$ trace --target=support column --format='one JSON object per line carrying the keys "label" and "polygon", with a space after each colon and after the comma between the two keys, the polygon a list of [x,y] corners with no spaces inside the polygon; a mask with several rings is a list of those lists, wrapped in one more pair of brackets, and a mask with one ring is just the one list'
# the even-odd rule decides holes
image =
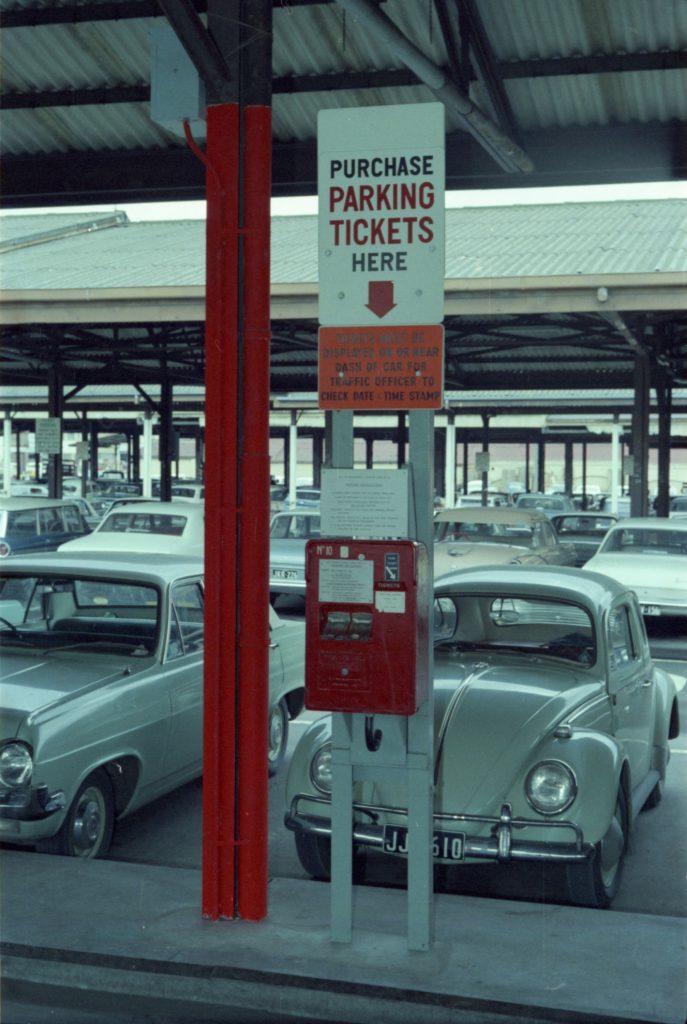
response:
{"label": "support column", "polygon": [[48,480],[48,495],[52,498],[60,498],[62,494],[62,454],[61,449],[62,427],[63,399],[62,374],[61,367],[54,367],[53,373],[50,378],[48,392],[48,416],[58,418],[60,422],[59,430],[60,442],[60,452],[48,456],[47,476]]}
{"label": "support column", "polygon": [[544,441],[540,439],[537,444],[537,483],[536,490],[542,493],[546,490],[545,483],[545,450],[546,446]]}
{"label": "support column", "polygon": [[445,477],[444,498],[446,507],[450,508],[454,507],[456,498],[456,440],[455,413],[448,410],[447,415],[445,450]]}
{"label": "support column", "polygon": [[144,415],[142,422],[142,430],[143,434],[142,443],[142,469],[141,473],[142,487],[142,496],[152,498],[152,454],[153,432],[153,416],[148,410]]}
{"label": "support column", "polygon": [[312,441],[313,447],[313,486],[317,488],[321,488],[321,472],[323,460],[324,440],[324,434],[321,429],[315,428],[313,432],[313,437]]}
{"label": "support column", "polygon": [[632,415],[632,443],[633,469],[630,482],[631,516],[643,516],[647,514],[648,498],[649,415],[650,401],[650,361],[644,350],[635,352],[634,373],[634,401]]}
{"label": "support column", "polygon": [[288,500],[289,507],[295,507],[296,501],[297,477],[298,455],[298,437],[297,424],[298,416],[296,410],[292,410],[289,428],[288,443],[288,475],[287,479],[289,490],[287,501]]}
{"label": "support column", "polygon": [[237,78],[225,83],[237,102],[219,96],[208,109],[207,165],[206,408],[206,622],[203,823],[203,911],[206,916],[261,920],[267,913],[267,760],[269,631],[268,548],[263,542],[269,527],[269,292],[271,161],[271,0],[208,0],[208,25],[218,49]]}
{"label": "support column", "polygon": [[11,495],[11,482],[12,478],[11,467],[12,463],[11,458],[12,428],[12,422],[9,413],[5,412],[3,423],[3,493],[7,495]]}
{"label": "support column", "polygon": [[[490,418],[488,414],[483,413],[482,418],[483,430],[482,453],[488,457],[489,449],[489,430]],[[482,496],[482,506],[486,506],[488,499],[487,491],[488,493],[489,469],[484,469],[481,474]]]}
{"label": "support column", "polygon": [[656,513],[660,516],[668,516],[670,512],[670,450],[672,407],[672,390],[671,383],[663,366],[658,366],[656,389],[658,408],[658,492],[656,506]]}
{"label": "support column", "polygon": [[173,386],[169,380],[164,380],[161,385],[160,404],[159,445],[160,477],[160,500],[165,501],[171,501],[172,462],[174,453],[173,424]]}
{"label": "support column", "polygon": [[89,451],[90,473],[91,480],[98,479],[98,427],[96,422],[89,423]]}
{"label": "support column", "polygon": [[[353,921],[352,886],[352,827],[353,769],[351,758],[352,713],[336,712],[332,714],[332,810],[330,908],[332,926],[331,931],[331,941],[346,943],[351,941]],[[327,447],[327,461],[332,468],[353,469],[353,412],[348,410],[325,412]]]}
{"label": "support column", "polygon": [[573,442],[566,439],[564,446],[564,490],[567,495],[572,494],[573,486],[573,467],[574,459]]}

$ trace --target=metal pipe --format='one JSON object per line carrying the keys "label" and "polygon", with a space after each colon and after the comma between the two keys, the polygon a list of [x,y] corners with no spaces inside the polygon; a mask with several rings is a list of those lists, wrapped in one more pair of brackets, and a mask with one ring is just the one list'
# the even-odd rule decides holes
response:
{"label": "metal pipe", "polygon": [[348,11],[368,30],[387,45],[432,91],[437,98],[461,117],[467,129],[505,170],[529,173],[534,169],[533,163],[527,154],[474,104],[446,75],[444,71],[432,62],[405,37],[389,18],[366,0],[336,0],[340,5]]}
{"label": "metal pipe", "polygon": [[238,263],[238,193],[236,173],[239,157],[239,104],[226,104],[208,107],[207,127],[206,318],[205,360],[206,370],[205,600],[202,897],[202,914],[213,919],[235,916],[236,836],[235,832],[237,605],[236,595],[237,461],[237,426],[238,392],[237,351],[238,297],[236,284]]}
{"label": "metal pipe", "polygon": [[243,193],[243,326],[241,378],[242,410],[239,467],[240,506],[239,511],[239,602],[238,781],[237,827],[239,842],[237,885],[239,917],[248,920],[261,920],[267,913],[268,786],[267,782],[269,689],[269,546],[265,542],[269,521],[270,259],[271,133],[271,108],[267,106],[245,106],[243,113],[244,142]]}

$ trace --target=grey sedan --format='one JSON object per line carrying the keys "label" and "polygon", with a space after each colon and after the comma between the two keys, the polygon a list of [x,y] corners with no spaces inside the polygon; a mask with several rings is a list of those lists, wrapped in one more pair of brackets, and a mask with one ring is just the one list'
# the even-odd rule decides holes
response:
{"label": "grey sedan", "polygon": [[[90,858],[106,855],[118,819],[202,774],[204,601],[203,564],[197,558],[149,554],[144,561],[137,555],[59,552],[48,555],[11,559],[0,571],[0,642],[3,686],[0,719],[0,840],[46,852]],[[304,623],[282,621],[270,607],[269,666],[269,723],[268,770],[273,775],[282,763],[287,743],[288,720],[303,709]]]}
{"label": "grey sedan", "polygon": [[320,537],[320,509],[300,509],[296,510],[279,512],[273,518],[270,525],[270,599],[273,603],[280,594],[305,595],[305,544],[308,539]]}

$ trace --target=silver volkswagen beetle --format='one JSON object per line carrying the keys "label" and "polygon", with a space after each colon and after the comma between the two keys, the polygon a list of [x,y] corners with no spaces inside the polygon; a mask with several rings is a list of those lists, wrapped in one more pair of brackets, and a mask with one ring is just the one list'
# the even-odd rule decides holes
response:
{"label": "silver volkswagen beetle", "polygon": [[[434,851],[437,862],[451,863],[528,861],[561,865],[559,900],[594,907],[608,907],[617,892],[634,819],[642,809],[660,803],[670,753],[668,741],[680,732],[676,688],[672,676],[653,664],[635,593],[603,576],[572,568],[503,566],[463,571],[439,581],[435,587],[435,652],[434,657],[435,753]],[[315,720],[296,747],[288,774],[286,824],[295,834],[296,850],[306,873],[327,879],[330,865],[331,715]],[[353,838],[357,862],[371,848],[393,858],[405,857],[408,822],[404,784],[368,773],[367,781],[354,783]]]}

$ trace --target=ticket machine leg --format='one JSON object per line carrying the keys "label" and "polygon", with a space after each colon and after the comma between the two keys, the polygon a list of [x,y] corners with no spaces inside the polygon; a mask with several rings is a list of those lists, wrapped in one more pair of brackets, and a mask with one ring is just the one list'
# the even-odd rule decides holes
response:
{"label": "ticket machine leg", "polygon": [[351,715],[347,713],[333,713],[332,757],[331,882],[330,888],[331,910],[331,942],[351,943],[352,938],[352,920],[353,916],[352,899],[352,828],[353,772],[351,761]]}

